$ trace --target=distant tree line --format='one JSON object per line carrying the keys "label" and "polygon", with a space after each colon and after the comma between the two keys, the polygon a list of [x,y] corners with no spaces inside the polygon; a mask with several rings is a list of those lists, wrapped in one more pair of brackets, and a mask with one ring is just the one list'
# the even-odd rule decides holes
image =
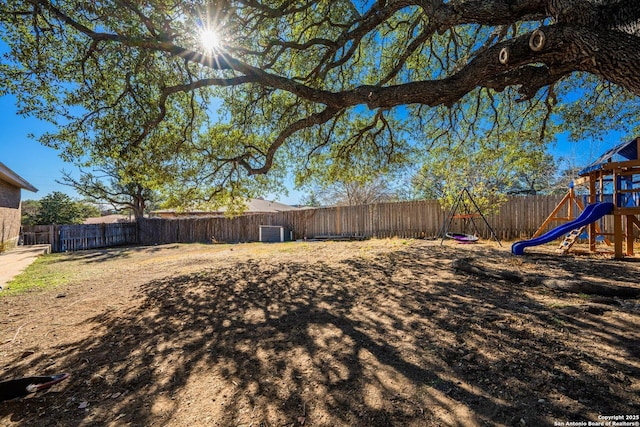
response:
{"label": "distant tree line", "polygon": [[572,180],[577,177],[578,168],[570,166],[562,167],[563,159],[556,160],[550,155],[541,151],[528,153],[521,150],[514,151],[510,158],[499,152],[487,156],[487,150],[469,155],[460,155],[444,150],[424,159],[422,166],[406,171],[381,175],[369,180],[338,181],[326,183],[319,183],[309,188],[306,196],[302,199],[301,204],[308,206],[347,206],[386,202],[428,199],[439,199],[444,207],[448,207],[457,197],[461,190],[465,188],[473,195],[483,211],[489,212],[496,209],[510,197],[522,195],[545,195],[562,194],[567,191]]}
{"label": "distant tree line", "polygon": [[22,225],[59,225],[80,224],[90,217],[100,216],[102,211],[96,206],[89,203],[74,200],[64,193],[55,191],[38,200],[24,200],[22,203]]}

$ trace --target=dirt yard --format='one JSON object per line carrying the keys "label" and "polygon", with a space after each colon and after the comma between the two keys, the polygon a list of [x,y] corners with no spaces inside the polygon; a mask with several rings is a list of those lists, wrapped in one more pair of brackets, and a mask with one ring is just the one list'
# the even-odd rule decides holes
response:
{"label": "dirt yard", "polygon": [[532,248],[529,256],[515,257],[494,243],[463,245],[433,241],[392,239],[357,242],[300,242],[280,244],[188,245],[125,248],[52,255],[46,268],[65,283],[55,288],[0,298],[0,379],[69,372],[71,377],[46,392],[0,404],[0,425],[75,426],[103,425],[162,426],[539,426],[582,421],[603,421],[598,416],[637,416],[640,412],[640,261],[615,261],[599,255],[556,255],[551,248]]}

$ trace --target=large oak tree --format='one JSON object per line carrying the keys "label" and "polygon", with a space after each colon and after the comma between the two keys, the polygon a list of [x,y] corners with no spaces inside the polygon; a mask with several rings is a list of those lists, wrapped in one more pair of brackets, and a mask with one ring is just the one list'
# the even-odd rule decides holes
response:
{"label": "large oak tree", "polygon": [[[16,94],[22,112],[57,124],[59,131],[39,137],[43,143],[60,149],[69,159],[120,158],[135,150],[157,164],[150,172],[174,176],[176,189],[197,183],[199,196],[230,198],[239,192],[263,189],[293,171],[299,184],[318,174],[339,178],[356,162],[360,171],[376,176],[390,164],[408,162],[419,152],[437,145],[466,141],[471,148],[478,138],[489,138],[504,131],[522,131],[544,146],[558,131],[568,129],[577,137],[610,126],[627,130],[638,124],[635,110],[640,92],[640,3],[634,0],[389,0],[385,1],[167,0],[5,0],[0,2],[1,37],[10,45],[0,70],[2,90]],[[171,169],[164,169],[158,159],[172,160]]]}

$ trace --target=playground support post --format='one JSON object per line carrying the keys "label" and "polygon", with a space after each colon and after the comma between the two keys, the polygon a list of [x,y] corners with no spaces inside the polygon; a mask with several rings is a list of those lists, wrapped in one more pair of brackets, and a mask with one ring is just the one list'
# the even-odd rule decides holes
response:
{"label": "playground support post", "polygon": [[622,258],[624,254],[622,248],[623,233],[622,224],[622,215],[614,215],[614,248],[615,258]]}
{"label": "playground support post", "polygon": [[626,222],[625,226],[626,234],[626,253],[633,256],[634,248],[634,232],[635,216],[631,215],[626,215]]}

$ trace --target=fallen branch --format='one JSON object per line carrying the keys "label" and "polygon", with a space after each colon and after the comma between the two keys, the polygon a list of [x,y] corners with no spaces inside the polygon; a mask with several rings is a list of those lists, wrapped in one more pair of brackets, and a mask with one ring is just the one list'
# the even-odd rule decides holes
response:
{"label": "fallen branch", "polygon": [[20,326],[15,333],[12,339],[5,341],[2,343],[0,345],[4,345],[9,343],[14,342],[18,335],[21,329],[28,324],[32,322],[30,321],[28,321]]}
{"label": "fallen branch", "polygon": [[545,279],[541,279],[540,283],[547,288],[559,291],[573,293],[580,293],[608,297],[631,298],[640,298],[640,288],[621,285],[611,285],[599,283],[571,280]]}
{"label": "fallen branch", "polygon": [[508,271],[488,271],[483,267],[471,264],[471,258],[459,258],[452,261],[452,268],[456,271],[462,271],[476,276],[498,280],[503,280],[516,283],[520,283],[524,281],[521,275]]}

